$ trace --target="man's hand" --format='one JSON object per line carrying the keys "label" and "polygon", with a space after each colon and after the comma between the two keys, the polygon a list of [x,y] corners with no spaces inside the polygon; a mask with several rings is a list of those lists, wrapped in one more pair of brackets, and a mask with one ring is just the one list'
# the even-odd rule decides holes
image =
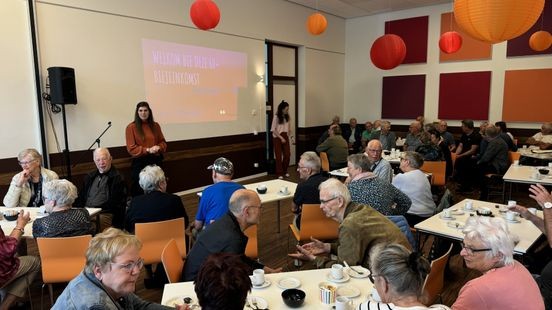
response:
{"label": "man's hand", "polygon": [[523,218],[527,219],[532,215],[525,206],[516,205],[508,208],[510,209],[508,210],[512,211],[520,213],[520,214]]}
{"label": "man's hand", "polygon": [[302,248],[303,248],[311,253],[311,254],[316,255],[327,253],[329,253],[331,249],[331,245],[329,243],[325,243],[312,237],[311,238],[311,242],[303,245]]}
{"label": "man's hand", "polygon": [[533,193],[528,196],[533,199],[542,207],[544,207],[544,203],[547,202],[552,202],[552,196],[549,191],[540,184],[530,185],[529,191]]}
{"label": "man's hand", "polygon": [[306,249],[302,246],[297,245],[296,248],[297,248],[297,252],[292,254],[288,254],[288,256],[301,260],[306,261],[312,261],[317,257],[308,250]]}

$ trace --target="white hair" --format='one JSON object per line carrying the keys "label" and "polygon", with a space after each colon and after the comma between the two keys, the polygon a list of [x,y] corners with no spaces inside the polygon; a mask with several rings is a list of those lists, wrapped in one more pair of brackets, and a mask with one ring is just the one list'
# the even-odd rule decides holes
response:
{"label": "white hair", "polygon": [[159,189],[159,184],[166,179],[163,170],[159,166],[155,165],[149,165],[142,170],[139,175],[139,184],[146,194],[158,189]]}
{"label": "white hair", "polygon": [[64,179],[55,179],[47,182],[43,184],[43,195],[46,199],[55,201],[57,206],[71,206],[76,199],[78,194],[77,189],[75,185],[69,181]]}
{"label": "white hair", "polygon": [[335,178],[331,178],[321,183],[319,187],[319,191],[327,191],[334,197],[339,197],[339,196],[343,198],[345,206],[349,204],[350,201],[351,203],[351,197],[349,191],[345,185],[342,182]]}

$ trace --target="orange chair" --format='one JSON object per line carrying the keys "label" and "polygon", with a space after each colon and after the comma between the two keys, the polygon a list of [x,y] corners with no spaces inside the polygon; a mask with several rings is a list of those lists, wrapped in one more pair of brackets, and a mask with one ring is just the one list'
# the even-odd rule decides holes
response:
{"label": "orange chair", "polygon": [[446,161],[424,161],[424,163],[420,169],[421,170],[427,173],[432,173],[431,184],[433,186],[445,186],[446,182]]}
{"label": "orange chair", "polygon": [[258,229],[257,225],[252,225],[244,231],[244,233],[248,238],[248,242],[246,246],[245,255],[250,258],[253,259],[257,259],[258,257],[258,246],[257,229]]}
{"label": "orange chair", "polygon": [[330,170],[329,160],[328,156],[326,152],[320,152],[321,166],[322,171],[329,172]]}
{"label": "orange chair", "polygon": [[310,240],[311,237],[321,240],[332,240],[338,238],[338,231],[339,223],[325,216],[321,209],[319,204],[303,204],[302,207],[300,230],[297,229],[293,223],[289,225],[290,230],[298,243]]}
{"label": "orange chair", "polygon": [[170,283],[174,283],[179,282],[181,277],[185,259],[182,258],[180,251],[174,238],[170,240],[165,246],[161,254],[161,260],[168,279]]}
{"label": "orange chair", "polygon": [[48,284],[51,305],[52,307],[54,301],[52,284],[68,282],[77,276],[83,270],[86,261],[85,254],[90,242],[92,235],[82,235],[84,236],[52,238],[38,238],[36,239],[41,261],[42,274],[43,284],[41,294],[41,305],[43,305],[43,290],[45,285]]}
{"label": "orange chair", "polygon": [[142,243],[142,248],[140,254],[145,264],[161,263],[161,253],[166,244],[173,238],[177,244],[181,257],[186,257],[185,225],[184,218],[179,218],[175,219],[157,222],[143,223],[135,223],[135,235]]}
{"label": "orange chair", "polygon": [[449,259],[453,244],[451,244],[450,248],[445,254],[431,262],[431,268],[430,272],[426,278],[423,288],[423,293],[425,300],[425,305],[428,306],[432,305],[438,297],[441,298],[440,294],[441,294],[443,289],[444,283],[444,274],[445,268]]}
{"label": "orange chair", "polygon": [[521,156],[521,153],[519,152],[508,151],[508,156],[510,164],[512,164],[515,160],[519,160]]}

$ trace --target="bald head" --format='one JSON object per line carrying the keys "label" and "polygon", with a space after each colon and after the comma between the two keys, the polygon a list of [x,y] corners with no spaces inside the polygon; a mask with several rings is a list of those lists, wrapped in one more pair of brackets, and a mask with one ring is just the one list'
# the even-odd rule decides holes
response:
{"label": "bald head", "polygon": [[418,121],[413,121],[415,122],[412,122],[409,128],[409,129],[412,134],[416,134],[420,132],[422,128],[422,124]]}
{"label": "bald head", "polygon": [[93,153],[93,159],[95,164],[97,168],[100,173],[104,173],[110,170],[111,168],[112,162],[112,158],[108,149],[106,148],[100,148],[102,147],[95,149]]}
{"label": "bald head", "polygon": [[229,209],[233,214],[237,216],[242,212],[245,207],[252,206],[256,206],[260,205],[260,200],[258,194],[254,191],[246,189],[239,189],[234,192],[230,198],[229,205]]}
{"label": "bald head", "polygon": [[380,141],[376,139],[372,139],[367,145],[365,152],[367,156],[370,161],[377,161],[381,159],[382,155],[382,145]]}
{"label": "bald head", "polygon": [[548,134],[552,134],[552,122],[545,122],[541,127],[541,132],[546,135]]}

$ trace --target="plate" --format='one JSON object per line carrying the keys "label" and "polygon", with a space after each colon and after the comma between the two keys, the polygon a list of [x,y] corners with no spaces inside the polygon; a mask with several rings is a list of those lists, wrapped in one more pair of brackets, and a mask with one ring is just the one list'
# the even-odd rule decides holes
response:
{"label": "plate", "polygon": [[195,298],[185,295],[183,296],[175,297],[168,300],[165,306],[174,307],[178,305],[183,305],[185,304],[184,299],[186,298],[190,298],[191,300],[189,304],[192,305],[196,302]]}
{"label": "plate", "polygon": [[[354,269],[353,271],[352,268],[348,268],[347,270],[347,274],[354,278],[365,278],[369,276],[370,275],[370,271],[368,269],[361,266],[354,266],[353,265]],[[359,270],[363,272],[363,274],[359,274],[358,272],[355,272],[355,270]]]}
{"label": "plate", "polygon": [[505,220],[509,223],[520,223],[521,221],[519,219],[511,220],[505,218]]}
{"label": "plate", "polygon": [[343,274],[343,278],[339,279],[332,278],[334,277],[329,272],[326,276],[326,279],[332,282],[337,283],[341,283],[349,281],[350,277],[349,274],[344,272]]}
{"label": "plate", "polygon": [[456,221],[450,221],[452,222],[448,222],[447,225],[449,227],[457,229],[463,229],[464,227],[464,223],[463,223]]}
{"label": "plate", "polygon": [[360,294],[360,290],[357,288],[353,286],[347,285],[339,287],[338,286],[337,292],[336,290],[338,296],[341,296],[349,298],[354,298],[359,296]]}
{"label": "plate", "polygon": [[452,217],[445,217],[443,214],[439,216],[440,219],[445,220],[455,220],[455,217],[451,216]]}
{"label": "plate", "polygon": [[249,296],[247,300],[246,307],[247,308],[252,308],[247,305],[254,303],[252,302],[256,302],[256,306],[253,306],[252,309],[268,309],[268,303],[264,298],[256,296]]}
{"label": "plate", "polygon": [[463,215],[465,212],[461,209],[451,209],[452,216],[453,215]]}
{"label": "plate", "polygon": [[287,277],[282,279],[281,279],[277,282],[277,286],[282,289],[289,289],[298,288],[301,284],[300,280],[297,279],[292,277]]}
{"label": "plate", "polygon": [[281,191],[278,191],[278,194],[281,195],[285,196],[290,195],[290,191],[289,191],[285,193]]}
{"label": "plate", "polygon": [[265,288],[271,285],[271,282],[267,280],[265,280],[265,282],[261,285],[253,285],[251,286],[255,289],[260,289]]}

